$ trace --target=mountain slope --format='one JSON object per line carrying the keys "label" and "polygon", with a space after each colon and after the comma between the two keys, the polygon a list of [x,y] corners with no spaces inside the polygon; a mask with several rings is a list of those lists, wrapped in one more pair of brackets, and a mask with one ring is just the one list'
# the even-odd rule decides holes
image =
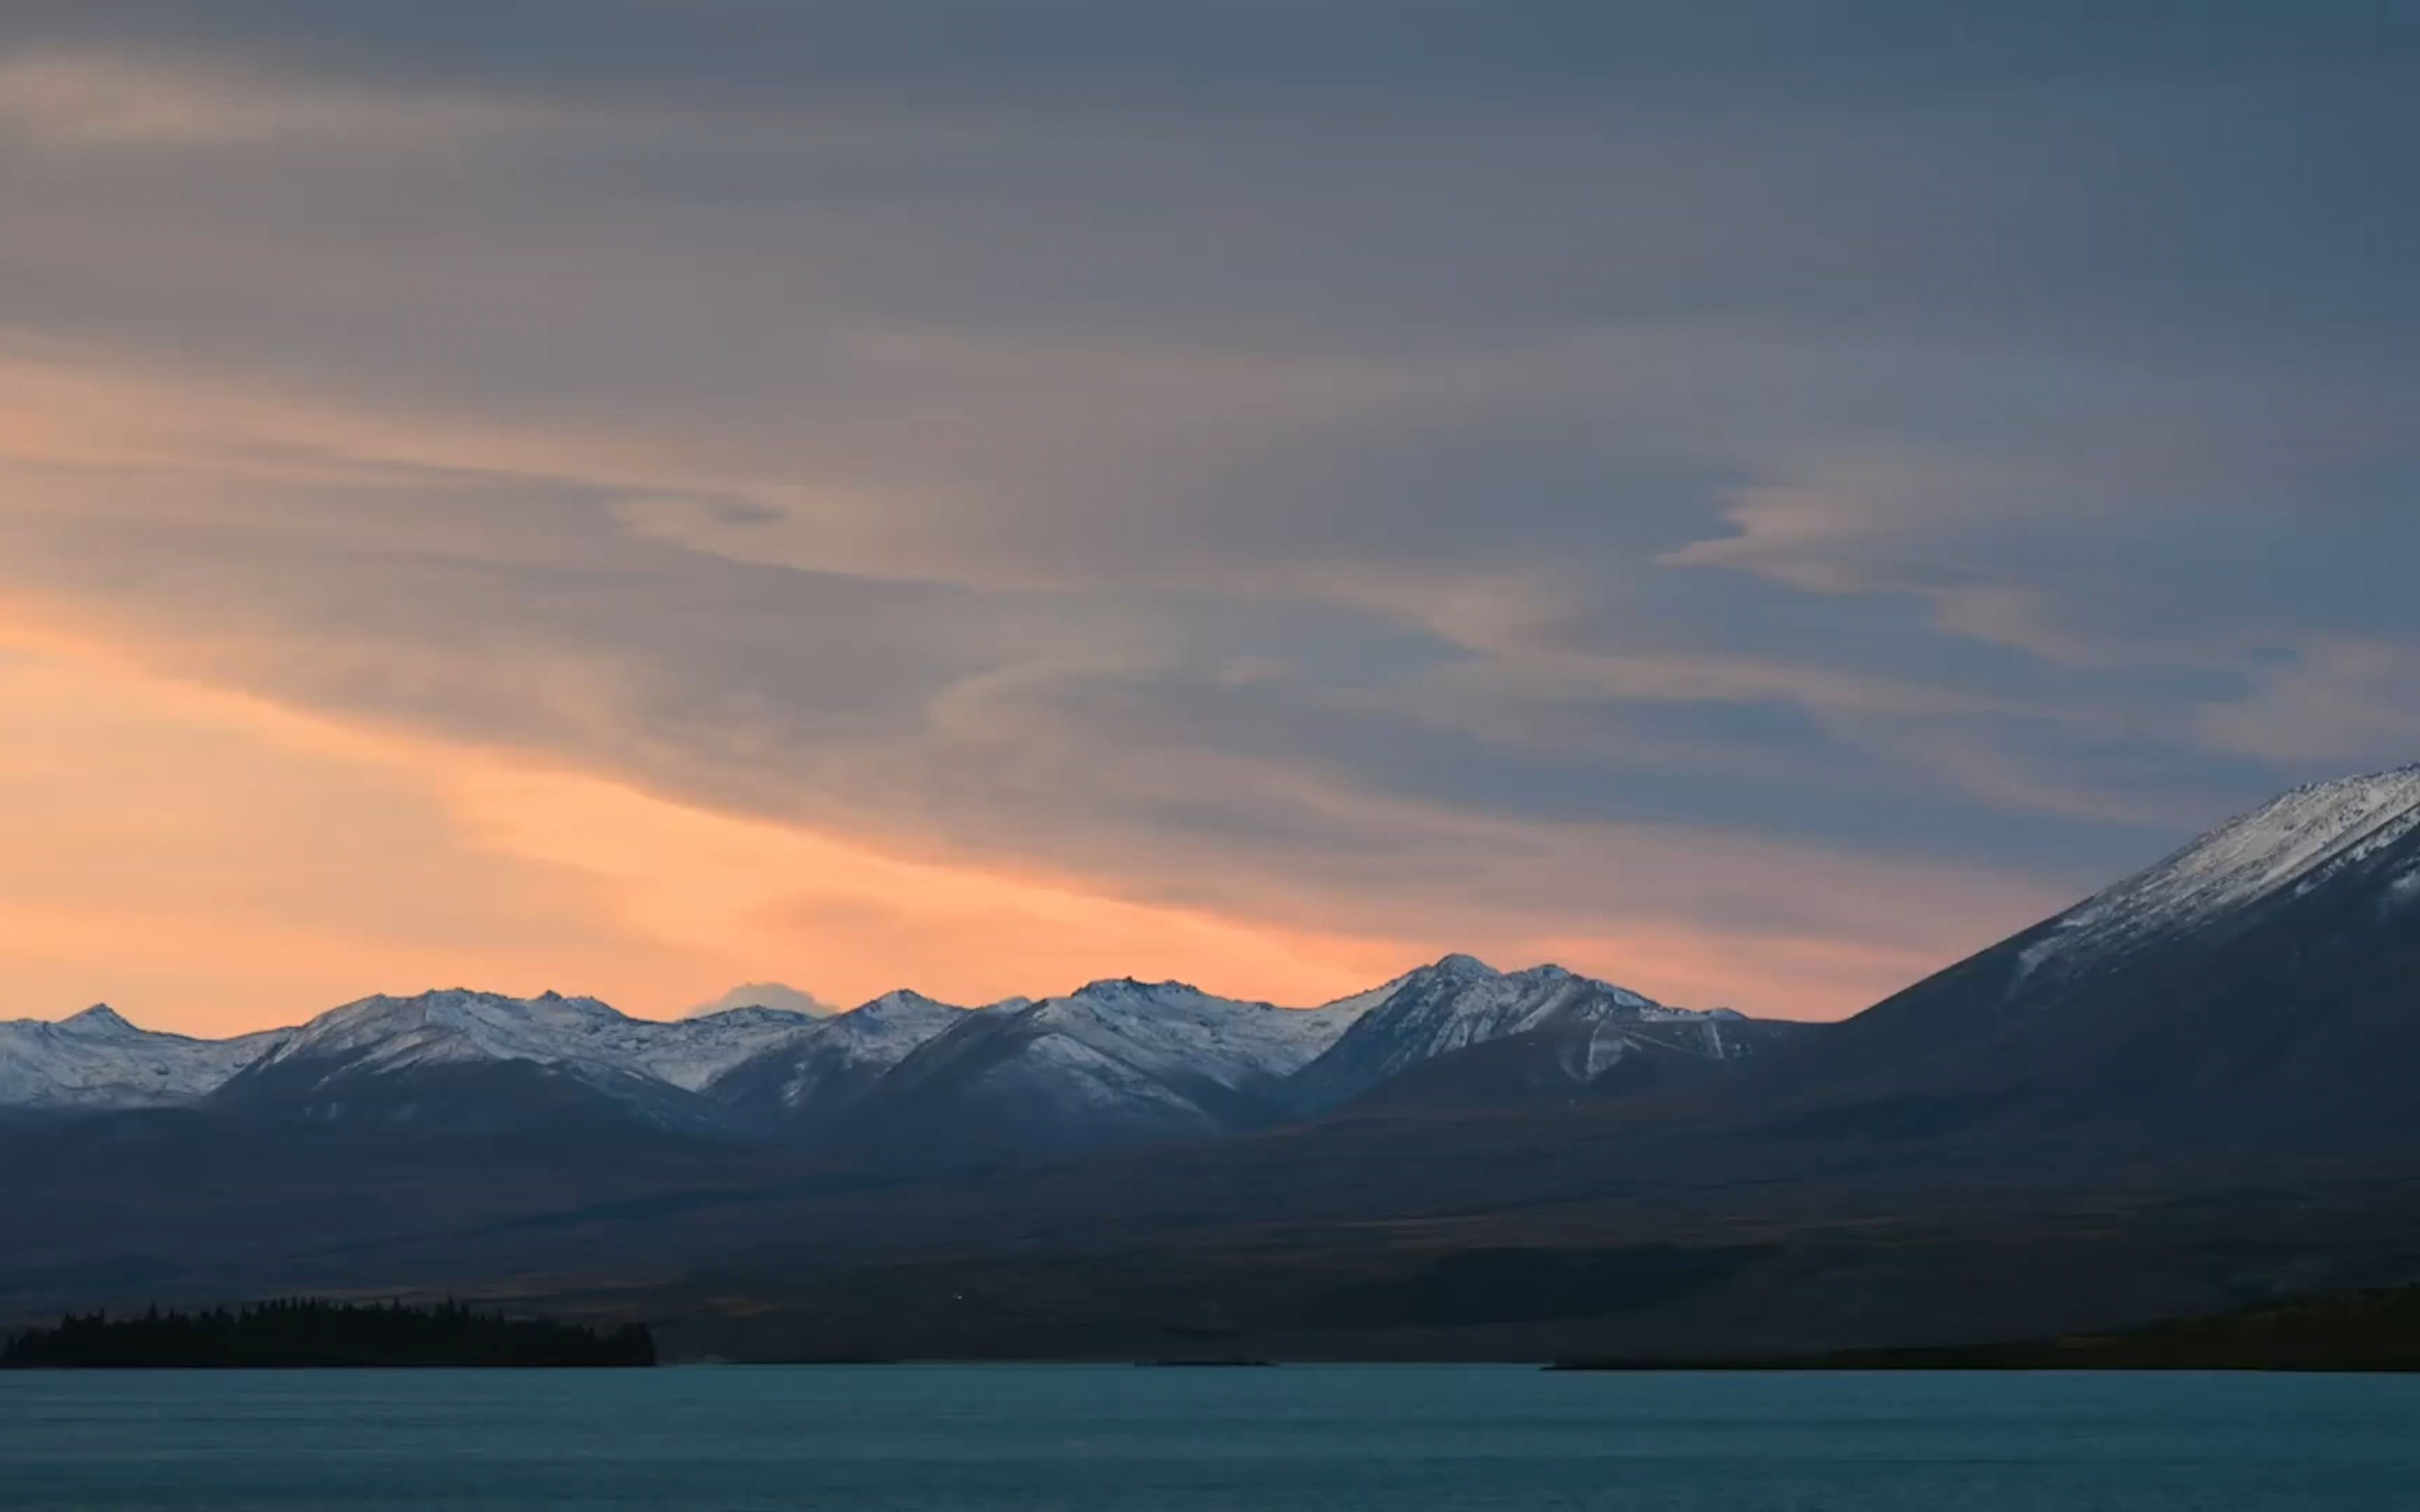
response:
{"label": "mountain slope", "polygon": [[89,1110],[168,1106],[192,1102],[212,1091],[240,1069],[276,1046],[289,1031],[278,1030],[222,1041],[200,1040],[140,1029],[105,1006],[96,1006],[59,1022],[26,1020],[0,1023],[0,1107],[49,1110]]}
{"label": "mountain slope", "polygon": [[2420,767],[2297,789],[2093,898],[1895,996],[1832,1032],[1786,1068],[1792,1116],[1806,1125],[1892,1137],[2055,1138],[2128,1148],[2351,1150],[2420,1139],[2420,1102],[2409,1091],[2420,1044]]}
{"label": "mountain slope", "polygon": [[[2105,890],[2039,929],[2022,949],[2011,991],[2116,966],[2138,952],[2226,929],[2269,901],[2311,893],[2341,876],[2358,882],[2367,862],[2394,851],[2420,830],[2420,766],[2296,789],[2192,844],[2151,869]],[[2420,903],[2420,871],[2393,866],[2377,901],[2390,905],[2405,895]]]}

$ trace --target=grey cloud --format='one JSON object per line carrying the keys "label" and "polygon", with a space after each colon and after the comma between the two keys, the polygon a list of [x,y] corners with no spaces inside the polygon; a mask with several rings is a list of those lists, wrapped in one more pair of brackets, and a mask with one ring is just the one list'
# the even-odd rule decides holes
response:
{"label": "grey cloud", "polygon": [[[546,749],[722,805],[930,830],[1180,899],[1329,884],[1427,918],[1470,889],[1557,919],[1652,893],[1646,877],[1578,890],[1649,828],[1910,863],[1972,862],[2078,887],[2290,774],[2392,753],[2411,646],[2420,210],[2397,193],[2419,123],[2409,8],[1781,6],[1118,6],[30,4],[0,21],[0,101],[9,62],[97,69],[98,96],[29,95],[0,116],[0,356],[277,396],[247,436],[194,439],[151,472],[37,476],[0,514],[5,579],[178,643],[241,642],[211,671],[318,704]],[[1838,928],[1826,907],[1698,878],[1690,905]],[[358,432],[331,442],[304,398]]]}
{"label": "grey cloud", "polygon": [[529,87],[638,86],[647,81],[774,99],[900,87],[1158,98],[1198,91],[1256,99],[1309,92],[1324,100],[1421,88],[1449,97],[1507,91],[1526,100],[1618,87],[1694,88],[1713,80],[1763,92],[1810,79],[1843,87],[1882,78],[2030,81],[2117,77],[2410,55],[2415,42],[2408,10],[2386,0],[2313,0],[2286,17],[2262,0],[2179,5],[2159,0],[1947,10],[1915,0],[1858,0],[1815,12],[1776,0],[1616,8],[1577,0],[1529,0],[1482,8],[1443,0],[1230,0],[1218,6],[1050,0],[1007,8],[966,0],[515,0],[475,7],[433,7],[393,0],[333,8],[302,0],[23,0],[9,12],[19,38],[261,49],[315,66],[419,76],[476,74]]}
{"label": "grey cloud", "polygon": [[2420,644],[2319,640],[2307,642],[2258,668],[2245,695],[2204,708],[2201,728],[2222,748],[2273,761],[2301,764],[2403,764],[2420,748]]}

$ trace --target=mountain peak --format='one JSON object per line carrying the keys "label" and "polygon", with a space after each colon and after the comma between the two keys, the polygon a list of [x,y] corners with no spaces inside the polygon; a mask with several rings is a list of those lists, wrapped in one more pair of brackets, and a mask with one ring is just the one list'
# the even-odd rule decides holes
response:
{"label": "mountain peak", "polygon": [[93,1005],[61,1021],[61,1027],[86,1034],[132,1035],[143,1032],[106,1003]]}
{"label": "mountain peak", "polygon": [[1442,957],[1429,968],[1432,972],[1459,980],[1482,980],[1500,976],[1501,973],[1474,956],[1455,951]]}
{"label": "mountain peak", "polygon": [[209,1093],[275,1041],[275,1034],[246,1035],[221,1041],[144,1030],[103,1003],[60,1019],[0,1021],[0,1109],[20,1107],[96,1110],[165,1106],[191,1103]]}
{"label": "mountain peak", "polygon": [[2383,791],[2391,792],[2409,788],[2415,783],[2420,783],[2420,763],[2412,763],[2367,774],[2315,781],[2304,784],[2282,795],[2280,801],[2305,795],[2327,795],[2353,796]]}
{"label": "mountain peak", "polygon": [[2153,867],[2103,891],[2052,922],[2046,933],[2019,954],[2019,983],[2044,970],[2068,969],[2131,952],[2149,941],[2201,928],[2286,890],[2308,891],[2339,870],[2358,863],[2420,830],[2420,765],[2299,787],[2199,839]]}
{"label": "mountain peak", "polygon": [[521,998],[506,994],[459,987],[430,990],[408,995],[377,995],[332,1011],[322,1018],[358,1011],[364,1016],[401,1013],[427,1015],[431,1022],[451,1023],[463,1016],[485,1020],[500,1015],[519,1017],[539,1016],[625,1020],[628,1016],[601,1000],[585,996],[568,996],[551,990],[535,997]]}
{"label": "mountain peak", "polygon": [[1085,997],[1127,996],[1172,992],[1198,995],[1200,990],[1187,983],[1174,980],[1149,982],[1128,976],[1097,980],[1087,983],[1069,995]]}
{"label": "mountain peak", "polygon": [[2305,825],[2331,818],[2349,823],[2420,809],[2420,764],[2412,764],[2365,775],[2308,783],[2287,792],[2197,841],[2193,848],[2248,831],[2274,832],[2288,825]]}
{"label": "mountain peak", "polygon": [[877,1017],[903,1012],[914,1012],[934,1009],[945,1009],[954,1011],[960,1011],[955,1005],[945,1003],[911,989],[901,988],[889,991],[861,1004],[858,1008],[832,1016],[836,1018],[848,1018],[860,1014],[868,1014]]}
{"label": "mountain peak", "polygon": [[[1635,992],[1547,963],[1507,974],[1458,952],[1400,979],[1383,990],[1336,1004],[1358,1014],[1330,1050],[1306,1071],[1301,1086],[1311,1101],[1338,1105],[1418,1065],[1492,1042],[1523,1037],[1561,1036],[1559,1054],[1579,1056],[1579,1082],[1590,1081],[1613,1058],[1635,1052],[1722,1060],[1729,1045],[1696,1027],[1707,1016],[1665,1007]],[[1639,1038],[1649,1026],[1662,1026],[1646,1040]]]}

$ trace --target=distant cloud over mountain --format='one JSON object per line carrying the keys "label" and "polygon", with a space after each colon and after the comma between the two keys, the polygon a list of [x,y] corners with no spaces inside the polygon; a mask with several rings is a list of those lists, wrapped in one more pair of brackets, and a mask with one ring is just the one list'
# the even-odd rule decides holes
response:
{"label": "distant cloud over mountain", "polygon": [[695,1005],[681,1016],[695,1018],[750,1007],[758,1007],[814,1016],[827,1016],[842,1010],[808,993],[778,982],[743,983],[708,1001]]}

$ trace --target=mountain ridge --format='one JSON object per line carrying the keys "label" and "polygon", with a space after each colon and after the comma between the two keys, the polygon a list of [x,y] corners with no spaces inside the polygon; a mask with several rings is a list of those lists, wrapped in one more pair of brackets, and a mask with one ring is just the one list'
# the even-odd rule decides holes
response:
{"label": "mountain ridge", "polygon": [[[1057,996],[961,1008],[901,988],[844,1011],[821,1014],[748,1005],[675,1020],[636,1019],[597,999],[550,991],[527,999],[461,988],[357,998],[296,1026],[220,1042],[153,1033],[102,1009],[54,1025],[23,1020],[0,1045],[0,1107],[54,1112],[182,1106],[323,1124],[351,1119],[416,1129],[506,1127],[522,1099],[533,1121],[626,1118],[672,1133],[955,1153],[1073,1149],[1156,1139],[1219,1137],[1323,1114],[1413,1066],[1534,1028],[1538,1015],[1506,1011],[1500,983],[1530,980],[1638,1014],[1712,1021],[1552,965],[1508,977],[1466,955],[1450,955],[1357,995],[1304,1010],[1218,996],[1187,983],[1109,976]],[[1340,1073],[1322,1068],[1347,1040],[1378,1067]],[[169,1064],[144,1097],[113,1090],[142,1083],[131,1067],[148,1059]],[[76,1072],[55,1047],[39,1062],[31,1049],[62,1042],[93,1065]],[[1352,1036],[1372,1014],[1397,1029]],[[64,1076],[79,1090],[72,1100],[47,1089]],[[1585,1057],[1566,1080],[1591,1080]]]}
{"label": "mountain ridge", "polygon": [[223,1042],[148,1033],[102,1008],[56,1023],[0,1024],[0,1109],[51,1113],[189,1105],[308,1121],[508,1122],[512,1096],[538,1096],[546,1118],[623,1116],[662,1130],[860,1153],[1015,1154],[1253,1134],[1369,1108],[1544,1109],[1685,1092],[1687,1103],[1638,1103],[1639,1116],[1781,1133],[1826,1129],[1887,1139],[2144,1126],[2151,1112],[2232,1138],[2258,1126],[2308,1144],[2350,1141],[2356,1124],[2398,1135],[2409,1117],[2393,1068],[2420,1054],[2420,1024],[2398,1008],[2404,975],[2420,969],[2420,765],[2294,788],[2085,900],[1838,1025],[1817,1026],[1683,1009],[1548,964],[1508,972],[1456,952],[1317,1009],[1224,998],[1187,984],[1107,976],[1058,995],[961,1009],[903,989],[828,1016],[754,1006],[670,1022],[634,1019],[592,997],[516,998],[461,989],[356,1000],[292,1027]]}
{"label": "mountain ridge", "polygon": [[99,1108],[167,1106],[194,1100],[258,1057],[271,1052],[291,1030],[272,1029],[217,1041],[141,1029],[105,1004],[98,1004],[58,1021],[26,1019],[0,1022],[0,1106],[60,1111]]}
{"label": "mountain ridge", "polygon": [[[472,1139],[414,1144],[349,1118],[300,1127],[183,1106],[5,1131],[19,1185],[0,1307],[290,1283],[386,1288],[452,1281],[645,1291],[708,1352],[762,1357],[1045,1355],[1143,1358],[1234,1337],[1259,1354],[1365,1359],[1798,1352],[2114,1328],[2324,1285],[2393,1285],[2420,1276],[2420,1224],[2405,1199],[2419,1164],[2420,795],[2385,774],[2288,794],[1838,1026],[1672,1011],[1610,984],[1449,957],[1330,1005],[1345,1027],[1297,1070],[1246,1056],[1192,1083],[1168,1077],[1167,1044],[1099,1015],[1167,987],[1110,978],[1054,999],[967,1011],[887,995],[908,1025],[895,1041],[832,1020],[878,1047],[830,1122],[773,1120],[733,1144],[724,1072],[692,1094],[664,1084],[639,1116],[567,1072],[475,1063],[479,1108],[545,1103],[545,1129],[471,1124]],[[1208,1032],[1288,1010],[1196,1002]],[[814,1040],[759,1059],[775,1096]],[[1036,1086],[1102,1092],[1108,1118],[1088,1098],[1018,1100]]]}

